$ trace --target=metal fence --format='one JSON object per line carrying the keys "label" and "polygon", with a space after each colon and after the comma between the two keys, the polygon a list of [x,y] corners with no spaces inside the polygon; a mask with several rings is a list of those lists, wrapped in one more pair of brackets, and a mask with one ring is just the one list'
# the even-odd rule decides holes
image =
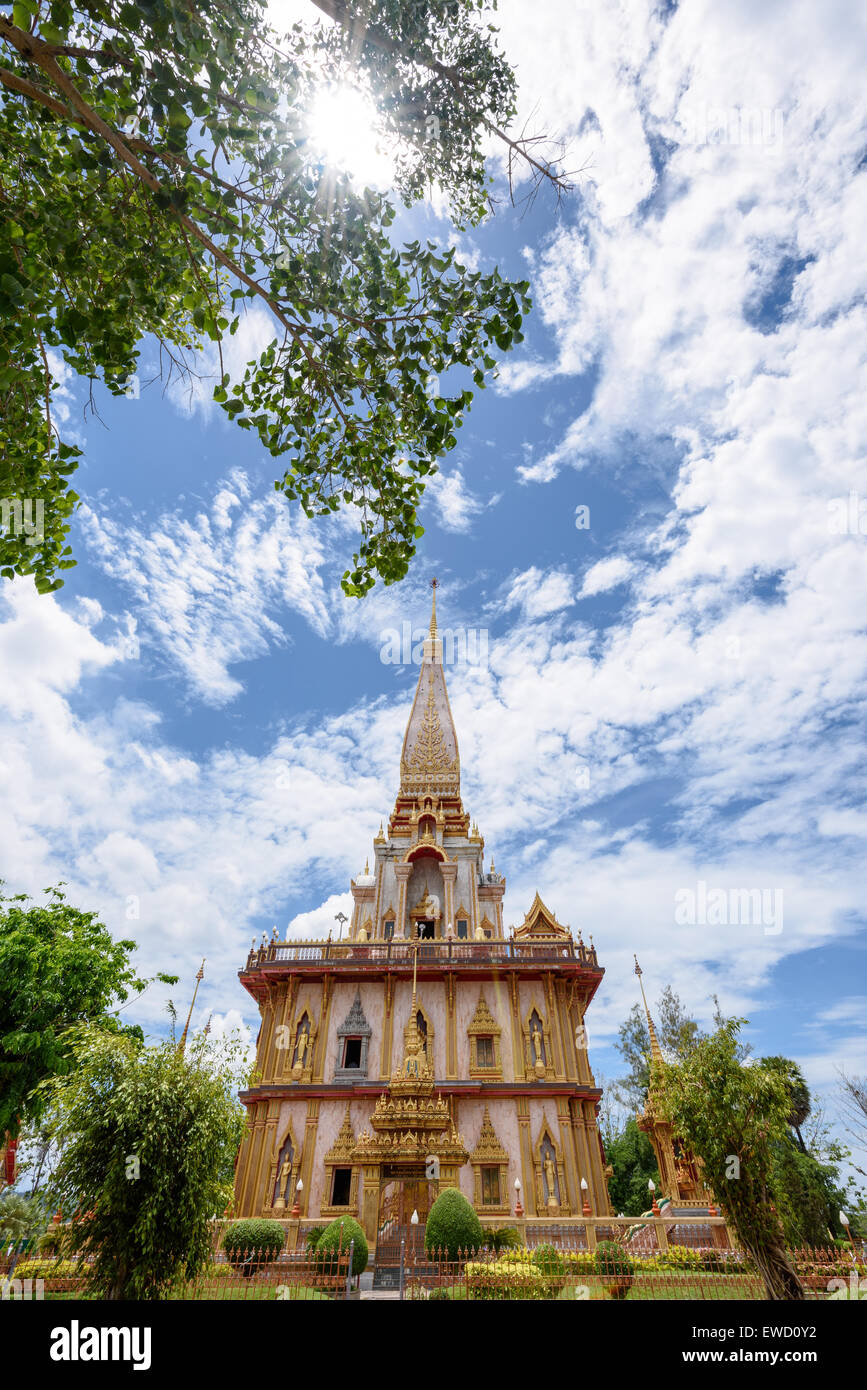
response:
{"label": "metal fence", "polygon": [[[715,1247],[679,1247],[640,1256],[631,1255],[623,1245],[602,1246],[593,1251],[560,1249],[548,1244],[502,1251],[462,1252],[460,1259],[450,1259],[441,1252],[427,1255],[424,1262],[406,1260],[403,1272],[402,1295],[407,1300],[592,1301],[612,1300],[653,1301],[762,1301],[766,1296],[763,1280],[743,1252]],[[862,1281],[867,1295],[867,1264],[838,1247],[788,1251],[808,1299],[827,1299],[834,1290]]]}
{"label": "metal fence", "polygon": [[[285,1253],[275,1258],[264,1257],[257,1251],[234,1251],[230,1260],[221,1251],[191,1280],[180,1281],[164,1289],[163,1297],[169,1300],[236,1300],[255,1301],[292,1300],[313,1301],[343,1299],[350,1297],[352,1245],[328,1257],[306,1251]],[[0,1300],[73,1299],[89,1297],[88,1261],[57,1255],[12,1255],[0,1256]]]}

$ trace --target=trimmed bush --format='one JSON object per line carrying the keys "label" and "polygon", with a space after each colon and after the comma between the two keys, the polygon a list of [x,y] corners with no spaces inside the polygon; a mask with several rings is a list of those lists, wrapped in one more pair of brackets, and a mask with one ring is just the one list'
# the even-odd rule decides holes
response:
{"label": "trimmed bush", "polygon": [[432,1206],[427,1220],[425,1234],[425,1252],[438,1254],[441,1250],[450,1261],[457,1261],[466,1249],[474,1253],[484,1246],[484,1234],[478,1216],[469,1202],[457,1189],[447,1189],[439,1194]]}
{"label": "trimmed bush", "polygon": [[222,1245],[227,1257],[236,1268],[242,1268],[250,1256],[261,1265],[273,1259],[282,1251],[285,1238],[284,1228],[280,1222],[266,1219],[245,1219],[233,1223],[223,1236]]}
{"label": "trimmed bush", "polygon": [[304,1241],[305,1245],[308,1250],[314,1250],[319,1240],[327,1228],[326,1224],[310,1226],[304,1233]]}
{"label": "trimmed bush", "polygon": [[616,1301],[625,1299],[634,1281],[635,1266],[633,1260],[621,1245],[613,1241],[602,1241],[597,1246],[595,1260],[597,1272],[601,1275],[610,1277],[609,1296]]}
{"label": "trimmed bush", "polygon": [[542,1244],[534,1248],[532,1255],[533,1262],[543,1275],[552,1297],[556,1296],[564,1286],[566,1278],[564,1263],[560,1252],[552,1244]]}
{"label": "trimmed bush", "polygon": [[548,1282],[536,1264],[529,1262],[499,1260],[493,1261],[468,1262],[465,1267],[468,1295],[469,1299],[498,1300],[543,1300],[551,1296]]}
{"label": "trimmed bush", "polygon": [[30,1259],[18,1261],[12,1276],[13,1279],[41,1278],[46,1280],[54,1278],[59,1279],[76,1277],[83,1272],[76,1261],[71,1259]]}
{"label": "trimmed bush", "polygon": [[363,1229],[355,1219],[347,1216],[336,1219],[326,1226],[316,1245],[316,1257],[318,1262],[324,1265],[335,1260],[342,1246],[342,1254],[348,1254],[350,1242],[355,1241],[353,1253],[352,1268],[352,1275],[361,1274],[367,1267],[369,1255],[367,1242]]}

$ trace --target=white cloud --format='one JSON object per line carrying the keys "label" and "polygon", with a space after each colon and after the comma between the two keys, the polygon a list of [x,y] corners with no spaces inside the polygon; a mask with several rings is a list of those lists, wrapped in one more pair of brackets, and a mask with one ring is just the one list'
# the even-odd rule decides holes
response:
{"label": "white cloud", "polygon": [[136,517],[126,524],[85,504],[81,514],[85,536],[93,556],[108,574],[126,585],[136,609],[135,625],[143,646],[154,644],[182,671],[192,690],[209,703],[220,706],[238,694],[243,687],[230,668],[287,641],[285,630],[278,619],[287,609],[297,612],[321,636],[330,626],[325,585],[319,574],[329,534],[271,491],[255,497],[247,477],[238,471],[217,493],[210,508],[189,519],[178,512],[165,514],[149,525]]}
{"label": "white cloud", "polygon": [[570,606],[574,601],[572,577],[563,571],[555,570],[544,573],[535,566],[511,578],[502,606],[506,612],[519,607],[525,618],[530,619],[542,617]]}
{"label": "white cloud", "polygon": [[634,564],[624,556],[612,556],[590,566],[585,573],[579,596],[585,598],[608,591],[624,583],[633,574]]}
{"label": "white cloud", "polygon": [[465,533],[470,530],[473,518],[483,510],[483,504],[467,489],[461,468],[456,467],[449,473],[440,471],[432,476],[426,487],[425,498],[435,504],[439,523],[445,530],[457,533]]}

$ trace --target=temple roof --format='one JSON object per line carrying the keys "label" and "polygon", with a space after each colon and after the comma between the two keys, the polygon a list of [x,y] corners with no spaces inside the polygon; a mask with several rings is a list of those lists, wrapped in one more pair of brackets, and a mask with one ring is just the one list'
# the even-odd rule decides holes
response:
{"label": "temple roof", "polygon": [[442,642],[437,633],[435,592],[437,583],[434,579],[430,634],[424,641],[423,657],[416,692],[403,743],[400,770],[400,796],[415,797],[428,795],[460,797],[460,767],[457,737],[449,703],[442,660]]}
{"label": "temple roof", "polygon": [[521,937],[531,935],[560,936],[570,936],[569,930],[556,919],[555,914],[548,909],[537,891],[532,904],[523,922],[515,931],[514,936]]}

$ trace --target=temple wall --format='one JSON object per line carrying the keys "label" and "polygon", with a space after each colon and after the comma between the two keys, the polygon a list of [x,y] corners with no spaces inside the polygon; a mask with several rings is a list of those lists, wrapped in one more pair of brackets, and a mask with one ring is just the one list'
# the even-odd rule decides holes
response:
{"label": "temple wall", "polygon": [[338,1046],[343,1041],[337,1037],[337,1029],[342,1026],[352,1007],[356,994],[360,994],[363,1012],[372,1030],[368,1052],[368,1078],[376,1078],[380,1075],[384,986],[380,981],[367,983],[339,982],[334,986],[323,1074],[323,1081],[328,1084],[334,1080],[334,1072],[340,1061],[340,1050]]}
{"label": "temple wall", "polygon": [[[434,1030],[434,1072],[437,1079],[446,1077],[446,1052],[447,1008],[444,982],[436,981],[419,983],[417,1000],[432,1023]],[[412,980],[398,980],[395,986],[394,1009],[394,1027],[392,1057],[392,1070],[398,1069],[403,1060],[403,1048],[404,1028],[409,1019],[412,994]]]}

